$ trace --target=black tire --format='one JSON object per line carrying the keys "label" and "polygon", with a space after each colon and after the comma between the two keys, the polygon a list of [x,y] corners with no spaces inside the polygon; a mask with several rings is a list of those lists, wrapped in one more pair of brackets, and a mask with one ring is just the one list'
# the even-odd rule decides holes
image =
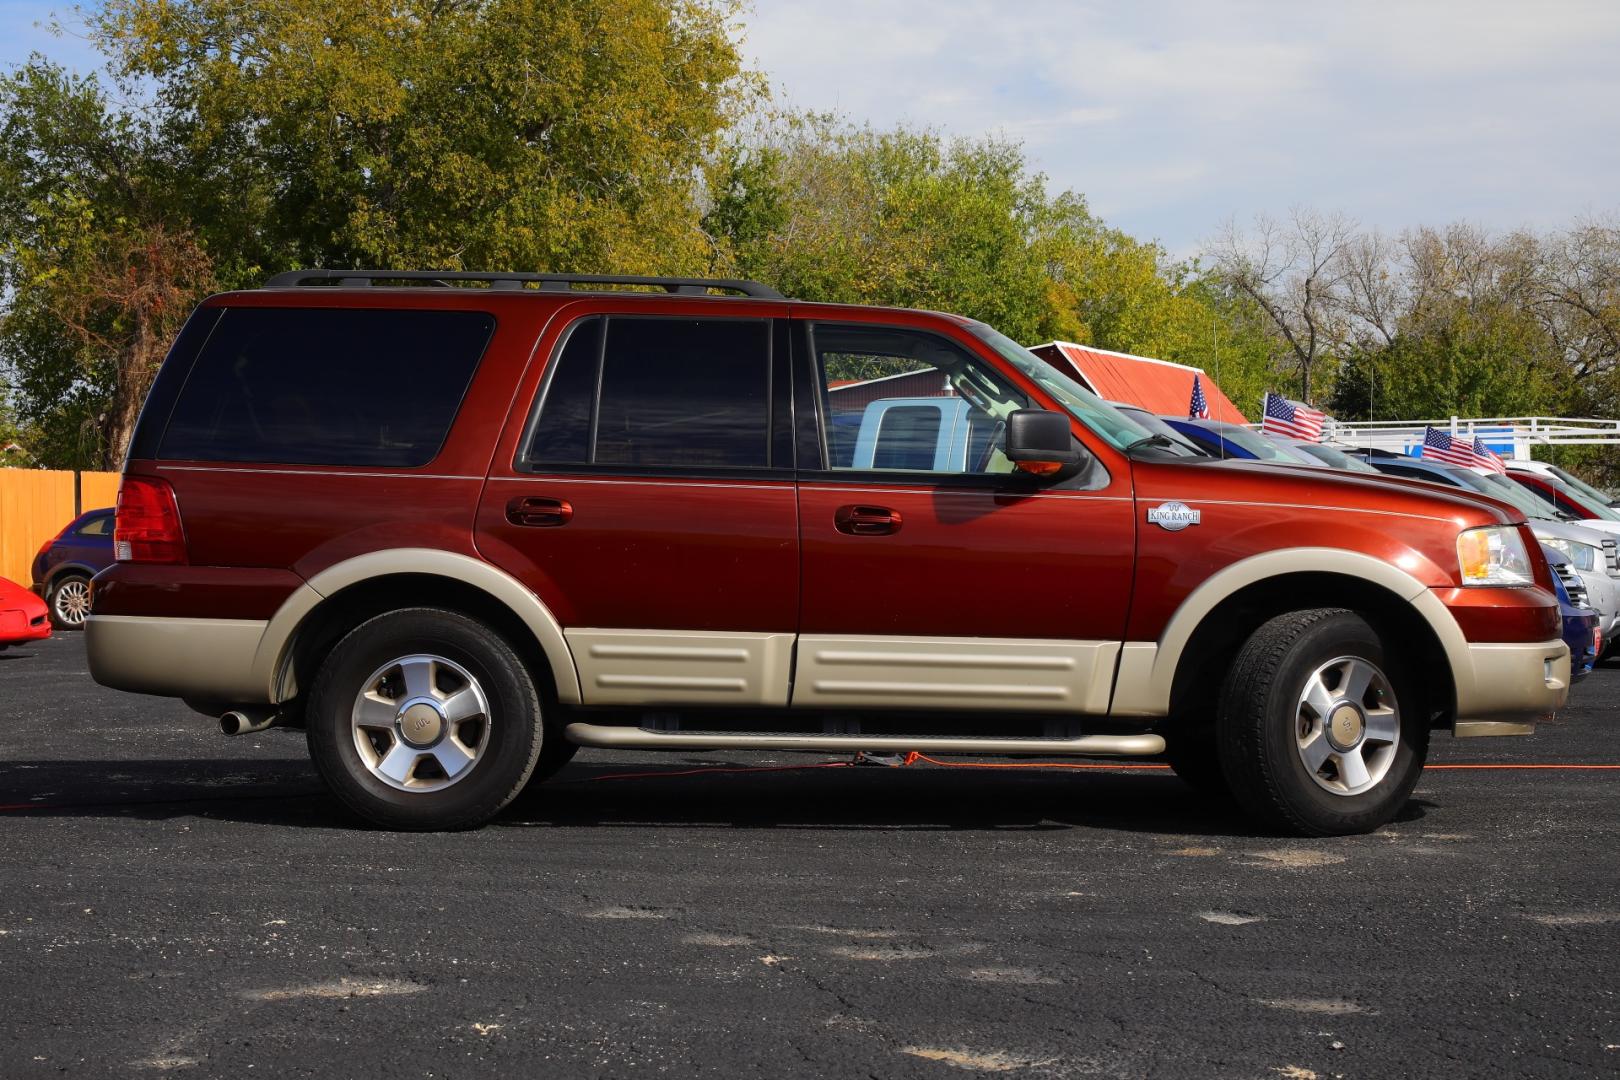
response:
{"label": "black tire", "polygon": [[[314,764],[336,797],[358,815],[385,828],[416,831],[469,829],[485,823],[515,798],[534,770],[546,741],[539,694],[528,668],[503,638],[468,617],[441,609],[415,608],[386,613],[367,621],[344,637],[326,659],[315,678],[305,715],[307,740]],[[352,717],[364,683],[379,667],[413,654],[430,654],[453,662],[475,678],[489,705],[486,740],[465,775],[439,790],[415,791],[394,788],[372,772],[357,748]]]}
{"label": "black tire", "polygon": [[54,629],[61,631],[74,631],[83,629],[84,616],[88,614],[88,604],[76,619],[65,617],[59,610],[59,605],[66,606],[70,590],[82,590],[86,601],[88,600],[89,577],[75,573],[65,573],[53,581],[46,593],[46,603],[48,608],[50,621]]}
{"label": "black tire", "polygon": [[[1335,836],[1369,832],[1388,822],[1404,807],[1422,771],[1429,740],[1428,717],[1399,658],[1388,655],[1374,629],[1353,611],[1325,608],[1290,613],[1273,618],[1254,632],[1238,653],[1221,689],[1217,729],[1223,768],[1232,793],[1246,810],[1269,826],[1298,836]],[[1328,791],[1311,775],[1299,750],[1300,699],[1313,672],[1340,657],[1364,660],[1382,673],[1395,699],[1399,727],[1385,773],[1369,789],[1353,794]]]}
{"label": "black tire", "polygon": [[561,733],[548,728],[538,761],[527,783],[528,789],[532,789],[550,778],[569,764],[579,750],[579,746],[566,740]]}

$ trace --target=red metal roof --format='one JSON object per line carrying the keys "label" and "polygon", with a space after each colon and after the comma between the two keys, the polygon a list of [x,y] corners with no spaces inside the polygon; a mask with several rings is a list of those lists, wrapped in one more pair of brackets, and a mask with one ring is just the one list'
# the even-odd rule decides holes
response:
{"label": "red metal roof", "polygon": [[1137,405],[1156,414],[1175,416],[1187,416],[1191,398],[1193,378],[1196,373],[1201,379],[1211,419],[1247,424],[1246,418],[1203,369],[1167,361],[1098,349],[1069,342],[1051,342],[1036,346],[1031,350],[1105,399]]}

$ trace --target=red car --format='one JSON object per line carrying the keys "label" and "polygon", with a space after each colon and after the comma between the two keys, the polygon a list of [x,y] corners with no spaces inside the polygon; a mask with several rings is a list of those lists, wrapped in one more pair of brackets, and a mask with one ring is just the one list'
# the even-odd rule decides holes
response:
{"label": "red car", "polygon": [[50,637],[52,631],[45,602],[27,589],[5,578],[0,578],[0,650],[14,645]]}
{"label": "red car", "polygon": [[[1570,664],[1548,566],[1517,510],[1486,498],[1346,472],[1185,456],[984,323],[940,313],[792,302],[751,281],[311,270],[205,301],[180,334],[153,387],[132,441],[115,518],[116,565],[97,576],[87,634],[91,673],[107,686],[183,698],[233,732],[280,724],[304,727],[315,764],[335,793],[358,813],[392,828],[459,828],[479,824],[582,747],[1165,757],[1189,781],[1226,792],[1271,826],[1319,836],[1372,830],[1405,805],[1435,728],[1460,736],[1525,734],[1566,700]],[[946,416],[965,451],[939,454]],[[927,397],[958,397],[967,410],[917,406]]]}

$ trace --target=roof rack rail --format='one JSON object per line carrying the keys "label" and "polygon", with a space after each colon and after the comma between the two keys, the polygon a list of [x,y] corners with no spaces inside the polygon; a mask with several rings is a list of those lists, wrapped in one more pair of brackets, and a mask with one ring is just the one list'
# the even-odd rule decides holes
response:
{"label": "roof rack rail", "polygon": [[446,271],[391,271],[309,269],[278,273],[265,282],[265,288],[295,287],[334,282],[340,287],[369,287],[378,282],[400,281],[445,286],[457,281],[489,282],[492,288],[518,290],[526,288],[530,283],[538,283],[541,291],[554,292],[573,291],[575,285],[628,285],[657,287],[678,295],[704,295],[713,290],[731,291],[758,298],[785,299],[777,290],[755,281],[736,279],[587,274],[558,274]]}

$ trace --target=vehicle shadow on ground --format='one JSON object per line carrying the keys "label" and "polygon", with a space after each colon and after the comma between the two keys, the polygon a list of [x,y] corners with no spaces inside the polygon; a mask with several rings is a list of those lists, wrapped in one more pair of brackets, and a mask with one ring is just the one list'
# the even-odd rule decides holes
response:
{"label": "vehicle shadow on ground", "polygon": [[[695,767],[713,775],[659,775],[694,770],[686,765],[575,764],[545,784],[529,788],[492,823],[507,828],[626,828],[850,830],[1056,831],[1079,828],[1172,835],[1254,837],[1270,835],[1228,803],[1203,797],[1166,771],[1120,773],[1060,770],[961,769],[918,766],[891,769],[831,767],[785,770],[749,769],[742,763],[716,762]],[[328,795],[306,759],[28,761],[0,764],[0,811],[9,816],[83,816],[165,820],[190,817],[264,825],[313,828],[368,828]],[[1436,804],[1413,800],[1397,820],[1417,820]]]}

